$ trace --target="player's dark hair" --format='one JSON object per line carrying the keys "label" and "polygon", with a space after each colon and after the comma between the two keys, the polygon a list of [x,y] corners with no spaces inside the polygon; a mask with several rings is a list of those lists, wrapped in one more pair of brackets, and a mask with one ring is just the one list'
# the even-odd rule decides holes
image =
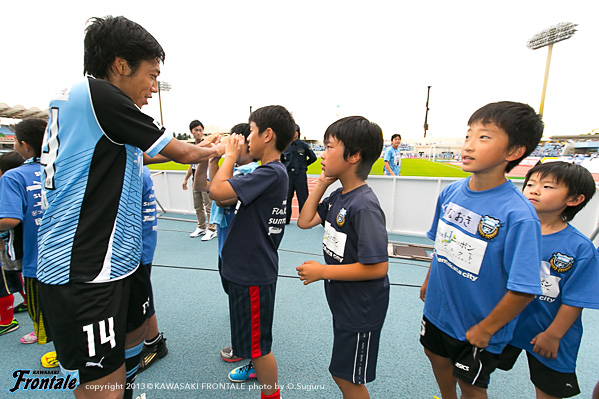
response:
{"label": "player's dark hair", "polygon": [[343,143],[344,147],[344,159],[346,160],[352,155],[360,153],[361,159],[357,169],[357,174],[361,179],[366,180],[370,172],[375,161],[380,157],[383,146],[383,133],[381,128],[376,124],[361,116],[353,116],[343,118],[335,122],[328,127],[324,134],[324,143],[328,143],[330,136]]}
{"label": "player's dark hair", "polygon": [[591,199],[595,193],[596,187],[592,174],[585,168],[577,164],[560,161],[539,163],[529,170],[526,175],[524,182],[524,188],[533,174],[539,174],[539,179],[543,179],[547,177],[553,178],[557,184],[562,184],[566,186],[568,190],[568,198],[576,198],[584,194],[584,200],[579,204],[575,206],[568,206],[562,213],[562,219],[566,222],[571,221],[574,217]]}
{"label": "player's dark hair", "polygon": [[133,74],[142,61],[165,61],[165,52],[156,39],[140,25],[122,16],[107,16],[103,18],[89,18],[91,23],[87,26],[84,41],[84,74],[90,75],[97,78],[104,79],[108,78],[111,66],[117,56],[126,60]]}
{"label": "player's dark hair", "polygon": [[190,123],[189,128],[190,132],[192,130],[198,126],[201,126],[203,130],[204,129],[204,125],[198,120],[194,120]]}
{"label": "player's dark hair", "polygon": [[230,132],[232,133],[230,134],[242,134],[247,141],[248,136],[250,135],[251,131],[250,127],[248,123],[239,123],[232,127]]}
{"label": "player's dark hair", "polygon": [[249,123],[254,122],[258,128],[259,136],[268,128],[271,128],[274,132],[276,136],[275,148],[280,152],[283,152],[287,148],[294,138],[296,124],[292,116],[285,107],[278,105],[272,105],[259,108],[250,114]]}
{"label": "player's dark hair", "polygon": [[0,155],[0,173],[4,174],[7,171],[22,165],[24,161],[24,159],[17,151],[13,150],[13,151]]}
{"label": "player's dark hair", "polygon": [[47,119],[32,118],[30,119],[26,119],[22,121],[15,126],[15,139],[20,142],[22,141],[30,145],[34,152],[34,157],[40,157],[42,148],[43,139],[47,124]]}
{"label": "player's dark hair", "polygon": [[510,171],[535,150],[543,134],[544,124],[541,119],[540,115],[535,112],[533,108],[526,104],[508,101],[502,101],[488,104],[474,112],[468,121],[468,127],[477,122],[487,124],[494,124],[505,132],[508,136],[508,149],[514,149],[521,146],[525,146],[525,153],[518,159],[509,162],[506,168],[506,172]]}
{"label": "player's dark hair", "polygon": [[399,137],[400,141],[401,139],[401,135],[399,134],[393,134],[391,138],[391,142],[392,141],[397,137]]}

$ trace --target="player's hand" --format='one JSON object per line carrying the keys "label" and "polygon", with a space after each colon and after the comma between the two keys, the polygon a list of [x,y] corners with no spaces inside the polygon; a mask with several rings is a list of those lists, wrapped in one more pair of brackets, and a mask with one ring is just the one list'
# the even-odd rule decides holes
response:
{"label": "player's hand", "polygon": [[545,357],[555,359],[557,356],[558,351],[560,342],[560,338],[557,337],[550,334],[545,331],[543,331],[536,336],[531,340],[531,344],[534,345],[533,352]]}
{"label": "player's hand", "polygon": [[492,334],[485,330],[481,323],[479,323],[471,327],[467,332],[465,336],[467,341],[474,346],[478,348],[485,348],[487,347],[492,336]]}
{"label": "player's hand", "polygon": [[213,143],[216,144],[220,139],[222,135],[221,133],[212,133],[203,139],[198,145],[198,146],[203,147],[210,147]]}
{"label": "player's hand", "polygon": [[307,285],[313,282],[323,279],[323,274],[325,266],[318,262],[311,260],[304,262],[300,267],[299,265],[296,269],[300,278],[304,285]]}
{"label": "player's hand", "polygon": [[184,190],[188,190],[187,181],[186,179],[182,184],[183,191]]}

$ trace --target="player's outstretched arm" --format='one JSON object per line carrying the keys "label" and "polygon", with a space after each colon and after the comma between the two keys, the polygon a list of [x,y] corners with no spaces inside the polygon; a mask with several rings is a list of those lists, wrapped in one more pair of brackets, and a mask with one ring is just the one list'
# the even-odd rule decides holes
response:
{"label": "player's outstretched arm", "polygon": [[216,173],[210,185],[210,198],[218,202],[237,200],[237,194],[231,185],[228,181],[229,179],[233,178],[234,166],[241,149],[241,146],[245,143],[243,136],[235,135],[230,135],[220,143],[224,144],[225,152],[225,159]]}
{"label": "player's outstretched arm", "polygon": [[204,147],[182,142],[173,138],[163,149],[160,154],[176,162],[184,164],[198,163],[209,160],[212,157],[222,155],[222,147],[216,146]]}

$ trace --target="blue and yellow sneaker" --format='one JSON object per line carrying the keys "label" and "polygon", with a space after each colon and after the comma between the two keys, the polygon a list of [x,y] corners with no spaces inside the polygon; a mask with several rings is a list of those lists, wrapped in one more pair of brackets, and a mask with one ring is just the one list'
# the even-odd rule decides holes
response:
{"label": "blue and yellow sneaker", "polygon": [[253,378],[257,378],[255,370],[251,361],[247,365],[238,367],[234,369],[230,372],[228,376],[231,382],[243,382],[249,379]]}

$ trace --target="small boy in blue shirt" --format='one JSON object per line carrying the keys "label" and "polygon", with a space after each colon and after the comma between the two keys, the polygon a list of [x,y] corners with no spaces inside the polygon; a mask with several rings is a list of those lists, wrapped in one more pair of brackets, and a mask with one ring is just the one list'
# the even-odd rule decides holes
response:
{"label": "small boy in blue shirt", "polygon": [[15,134],[15,149],[25,160],[24,164],[16,168],[8,170],[0,180],[0,231],[8,231],[9,235],[7,251],[14,260],[18,258],[22,258],[22,270],[28,302],[28,311],[34,325],[34,333],[27,334],[20,341],[24,343],[32,343],[45,344],[48,340],[38,297],[38,281],[36,277],[38,261],[38,249],[37,245],[38,229],[42,219],[41,192],[41,177],[40,158],[47,121],[40,119],[26,119],[16,125]]}
{"label": "small boy in blue shirt", "polygon": [[[365,181],[375,161],[379,158],[383,144],[382,129],[362,116],[355,116],[340,119],[328,127],[324,135],[325,152],[322,156],[322,174],[304,206],[298,219],[298,226],[304,230],[320,224],[324,226],[323,249],[326,265],[310,260],[297,267],[300,280],[307,284],[324,279],[326,297],[333,316],[334,342],[329,371],[342,392],[344,398],[369,398],[368,390],[364,384],[375,379],[380,335],[389,303],[388,256],[387,249],[388,239],[384,214],[375,194]],[[343,185],[320,203],[327,188],[338,179]]]}
{"label": "small boy in blue shirt", "polygon": [[228,203],[236,198],[240,201],[222,249],[222,276],[225,280],[228,292],[232,343],[236,356],[251,359],[252,364],[235,369],[228,375],[232,382],[244,381],[253,364],[261,389],[261,399],[280,399],[276,360],[271,350],[275,293],[278,274],[278,248],[284,233],[288,178],[286,168],[280,161],[281,154],[292,141],[295,131],[295,120],[283,106],[267,106],[255,110],[248,118],[251,132],[247,140],[251,157],[261,161],[261,165],[250,174],[234,177],[234,168],[245,141],[242,135],[233,135],[226,139],[225,159],[210,184],[210,197],[215,201]]}
{"label": "small boy in blue shirt", "polygon": [[432,226],[426,236],[435,241],[435,250],[429,271],[420,293],[424,306],[420,341],[430,362],[443,398],[456,398],[456,382],[460,387],[463,398],[485,398],[490,376],[497,366],[502,349],[511,341],[516,317],[535,296],[542,293],[539,279],[541,262],[541,231],[534,207],[505,175],[536,148],[543,131],[543,123],[535,111],[526,104],[503,101],[486,105],[475,112],[468,122],[468,130],[462,150],[462,169],[473,175],[448,185],[439,196]]}
{"label": "small boy in blue shirt", "polygon": [[599,309],[599,297],[596,291],[599,284],[599,254],[589,239],[568,223],[590,200],[596,191],[594,179],[589,171],[580,165],[558,161],[537,165],[529,170],[525,179],[523,192],[536,209],[541,224],[542,240],[542,259],[541,282],[543,293],[531,302],[519,316],[512,342],[503,350],[501,369],[511,369],[522,349],[526,350],[531,380],[535,386],[537,399],[561,398],[574,396],[580,393],[575,371],[577,356],[583,332],[581,316],[583,308]]}

